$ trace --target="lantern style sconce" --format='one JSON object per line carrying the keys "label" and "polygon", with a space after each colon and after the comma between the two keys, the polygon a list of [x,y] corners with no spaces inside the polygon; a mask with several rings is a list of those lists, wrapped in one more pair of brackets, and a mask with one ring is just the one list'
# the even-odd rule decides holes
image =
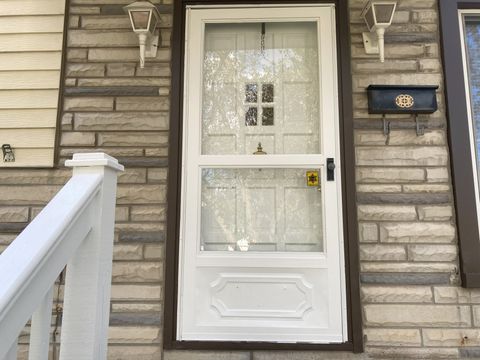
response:
{"label": "lantern style sconce", "polygon": [[367,54],[380,54],[380,62],[384,63],[384,35],[385,31],[391,24],[396,7],[396,1],[369,0],[363,10],[361,16],[364,20],[370,32],[366,32],[362,33],[365,50]]}
{"label": "lantern style sconce", "polygon": [[123,8],[126,13],[128,13],[131,23],[133,31],[138,35],[140,48],[140,67],[144,68],[146,57],[156,57],[160,32],[156,31],[156,26],[159,20],[159,13],[156,7],[148,1],[137,1]]}

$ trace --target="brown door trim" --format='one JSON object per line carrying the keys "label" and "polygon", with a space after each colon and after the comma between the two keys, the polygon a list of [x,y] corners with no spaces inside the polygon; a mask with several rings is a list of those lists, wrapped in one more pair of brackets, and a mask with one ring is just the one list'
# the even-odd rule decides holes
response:
{"label": "brown door trim", "polygon": [[463,60],[461,50],[458,10],[463,9],[480,9],[480,0],[463,1],[459,0],[439,0],[443,66],[444,67],[446,103],[448,124],[448,135],[450,154],[458,236],[460,265],[460,274],[463,288],[480,288],[480,263],[477,258],[480,251],[480,242],[477,217],[477,207],[474,188],[473,167],[471,162],[465,160],[465,154],[470,154],[471,150],[470,143],[467,107],[463,69]]}
{"label": "brown door trim", "polygon": [[348,331],[349,341],[341,344],[327,344],[252,342],[183,341],[176,341],[177,292],[180,216],[180,194],[182,137],[183,81],[185,14],[187,5],[254,4],[272,4],[293,3],[287,0],[265,1],[249,0],[245,1],[233,0],[175,0],[174,7],[172,42],[172,78],[169,158],[167,231],[164,312],[164,339],[163,344],[165,349],[218,350],[322,350],[363,352],[362,322],[359,281],[359,265],[356,206],[355,167],[353,132],[352,88],[350,66],[350,38],[348,4],[348,0],[322,1],[303,1],[303,3],[334,3],[336,7],[338,67],[339,99],[342,158],[343,170],[343,198],[347,300]]}

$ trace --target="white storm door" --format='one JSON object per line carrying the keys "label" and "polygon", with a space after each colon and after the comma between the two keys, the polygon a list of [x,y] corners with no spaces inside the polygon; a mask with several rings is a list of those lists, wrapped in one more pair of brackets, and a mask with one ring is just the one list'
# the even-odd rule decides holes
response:
{"label": "white storm door", "polygon": [[[346,341],[346,323],[341,200],[341,183],[337,103],[334,6],[305,6],[292,7],[218,8],[187,8],[182,195],[177,340],[337,343]],[[327,160],[335,162],[336,168],[327,180]]]}

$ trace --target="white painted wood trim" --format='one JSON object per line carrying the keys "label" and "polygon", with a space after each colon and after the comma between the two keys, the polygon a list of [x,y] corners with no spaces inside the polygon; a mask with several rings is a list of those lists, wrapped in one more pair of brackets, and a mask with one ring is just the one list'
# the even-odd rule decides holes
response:
{"label": "white painted wood trim", "polygon": [[32,316],[30,335],[29,356],[29,360],[48,360],[49,355],[50,333],[52,314],[53,290],[53,286],[51,286],[44,297],[37,309]]}
{"label": "white painted wood trim", "polygon": [[15,341],[11,346],[7,353],[5,355],[3,359],[4,360],[17,360],[17,352],[18,348],[17,341]]}

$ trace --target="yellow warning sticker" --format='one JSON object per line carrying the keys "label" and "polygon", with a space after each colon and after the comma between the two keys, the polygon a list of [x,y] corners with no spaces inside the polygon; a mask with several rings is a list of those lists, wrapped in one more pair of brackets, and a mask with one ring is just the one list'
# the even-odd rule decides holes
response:
{"label": "yellow warning sticker", "polygon": [[309,186],[319,186],[319,172],[317,171],[308,171],[306,172],[307,184]]}

